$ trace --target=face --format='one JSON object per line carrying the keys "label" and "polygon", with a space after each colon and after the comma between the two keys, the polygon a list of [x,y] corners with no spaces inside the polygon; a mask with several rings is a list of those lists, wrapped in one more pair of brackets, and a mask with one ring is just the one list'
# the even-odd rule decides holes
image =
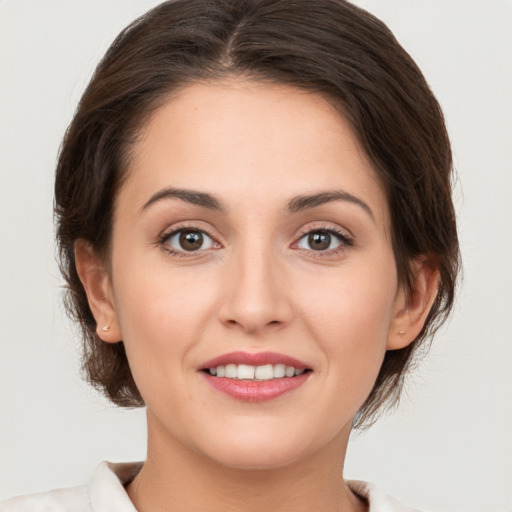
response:
{"label": "face", "polygon": [[281,466],[328,450],[347,439],[353,416],[370,392],[380,368],[401,302],[391,241],[389,212],[384,192],[348,124],[322,97],[289,87],[236,81],[189,86],[154,113],[134,148],[129,174],[119,193],[115,208],[109,289],[115,330],[124,341],[133,375],[148,408],[149,435],[183,447],[227,466],[253,468]]}

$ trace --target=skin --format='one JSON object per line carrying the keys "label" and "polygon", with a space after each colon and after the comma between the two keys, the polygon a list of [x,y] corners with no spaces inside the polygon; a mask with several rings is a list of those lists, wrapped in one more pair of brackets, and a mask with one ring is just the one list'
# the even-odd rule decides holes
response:
{"label": "skin", "polygon": [[[135,145],[129,173],[117,197],[109,266],[83,243],[76,244],[77,267],[98,323],[98,334],[106,343],[124,341],[133,375],[148,408],[148,458],[142,470],[127,490],[139,511],[180,510],[287,510],[362,511],[367,506],[347,488],[342,478],[345,453],[353,417],[372,389],[386,350],[405,347],[419,333],[435,295],[436,273],[421,260],[414,262],[418,284],[409,298],[399,286],[390,236],[390,212],[380,183],[347,122],[320,96],[289,87],[230,79],[220,83],[189,85],[158,109],[148,122]],[[225,395],[209,386],[199,368],[208,359],[237,350],[252,352],[273,351],[303,360],[313,371],[302,387],[267,402],[248,404]],[[171,196],[144,204],[169,187],[210,193],[224,206],[221,212]],[[288,204],[294,197],[339,190],[367,206],[342,198],[298,211],[289,211]],[[183,251],[177,237],[161,240],[172,231],[186,228],[204,231],[210,237],[198,251]],[[308,233],[326,229],[340,232],[349,242],[332,235],[330,249],[320,251],[308,244]]]}

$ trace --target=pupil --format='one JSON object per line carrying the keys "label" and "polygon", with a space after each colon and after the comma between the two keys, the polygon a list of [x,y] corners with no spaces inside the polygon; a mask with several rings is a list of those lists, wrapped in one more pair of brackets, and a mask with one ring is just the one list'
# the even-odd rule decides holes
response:
{"label": "pupil", "polygon": [[329,248],[331,240],[331,235],[326,232],[316,232],[310,234],[308,238],[309,243],[311,248],[315,250],[325,250]]}
{"label": "pupil", "polygon": [[202,246],[203,240],[203,236],[200,232],[194,231],[186,231],[181,234],[179,239],[181,247],[185,250],[189,251],[193,251],[198,249]]}

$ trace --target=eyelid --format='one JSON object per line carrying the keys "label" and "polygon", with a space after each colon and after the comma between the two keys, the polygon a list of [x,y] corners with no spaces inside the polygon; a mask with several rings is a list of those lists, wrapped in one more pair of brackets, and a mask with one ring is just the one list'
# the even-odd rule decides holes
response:
{"label": "eyelid", "polygon": [[[213,235],[208,228],[197,221],[183,221],[169,227],[159,235],[157,243],[165,252],[180,256],[189,257],[197,256],[212,249],[220,249],[224,245],[218,241],[218,237]],[[294,241],[291,248],[306,251],[316,257],[323,257],[337,254],[346,250],[354,245],[354,238],[348,229],[339,226],[324,222],[306,225],[299,230],[294,237]],[[175,249],[168,245],[169,239],[178,233],[186,230],[201,232],[212,241],[213,247],[191,251]],[[304,237],[312,233],[321,231],[326,232],[336,237],[340,240],[340,245],[333,249],[318,250],[297,248],[297,245]]]}
{"label": "eyelid", "polygon": [[[222,247],[222,245],[218,240],[216,236],[212,235],[208,229],[192,221],[185,221],[174,225],[171,227],[163,231],[158,237],[157,243],[164,251],[173,255],[188,257],[198,256],[201,253]],[[199,249],[195,251],[189,251],[176,249],[170,246],[168,242],[171,238],[183,231],[196,231],[201,233],[207,237],[212,241],[213,246],[205,249]]]}
{"label": "eyelid", "polygon": [[159,239],[163,239],[168,237],[173,234],[179,231],[187,230],[198,231],[206,233],[211,238],[216,240],[218,236],[212,234],[213,230],[206,222],[199,220],[189,219],[191,220],[183,220],[170,223],[162,230],[158,236]]}
{"label": "eyelid", "polygon": [[[353,236],[349,231],[338,226],[332,225],[325,223],[317,223],[319,224],[308,225],[300,229],[295,238],[296,241],[292,244],[292,248],[296,248],[307,252],[314,255],[316,257],[322,257],[337,254],[346,250],[354,245],[354,240]],[[333,249],[328,249],[320,251],[316,251],[312,249],[302,249],[295,246],[305,237],[315,232],[326,232],[339,238],[341,242],[339,246]]]}
{"label": "eyelid", "polygon": [[319,221],[321,222],[317,222],[309,223],[299,229],[296,235],[297,239],[303,236],[312,232],[319,231],[324,231],[332,233],[337,234],[342,237],[348,239],[353,240],[354,236],[352,234],[348,229],[332,223]]}
{"label": "eyelid", "polygon": [[[199,231],[195,229],[179,229],[179,230],[172,232],[165,237],[165,242],[175,250],[180,251],[187,252],[185,253],[199,252],[203,250],[209,249],[213,247],[214,241],[207,233],[203,231]],[[183,233],[200,233],[203,239],[203,243],[205,241],[209,242],[209,246],[202,249],[188,251],[185,249],[181,249],[171,246],[171,241],[178,237]]]}

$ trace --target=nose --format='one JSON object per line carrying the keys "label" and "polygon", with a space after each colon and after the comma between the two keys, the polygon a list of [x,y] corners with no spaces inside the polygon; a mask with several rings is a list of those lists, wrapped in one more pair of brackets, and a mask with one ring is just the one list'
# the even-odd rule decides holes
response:
{"label": "nose", "polygon": [[249,334],[261,334],[268,331],[281,328],[289,323],[293,315],[293,310],[288,291],[286,272],[278,257],[267,249],[252,250],[248,247],[235,254],[228,265],[225,285],[227,290],[220,311],[220,319],[227,327],[238,328]]}

